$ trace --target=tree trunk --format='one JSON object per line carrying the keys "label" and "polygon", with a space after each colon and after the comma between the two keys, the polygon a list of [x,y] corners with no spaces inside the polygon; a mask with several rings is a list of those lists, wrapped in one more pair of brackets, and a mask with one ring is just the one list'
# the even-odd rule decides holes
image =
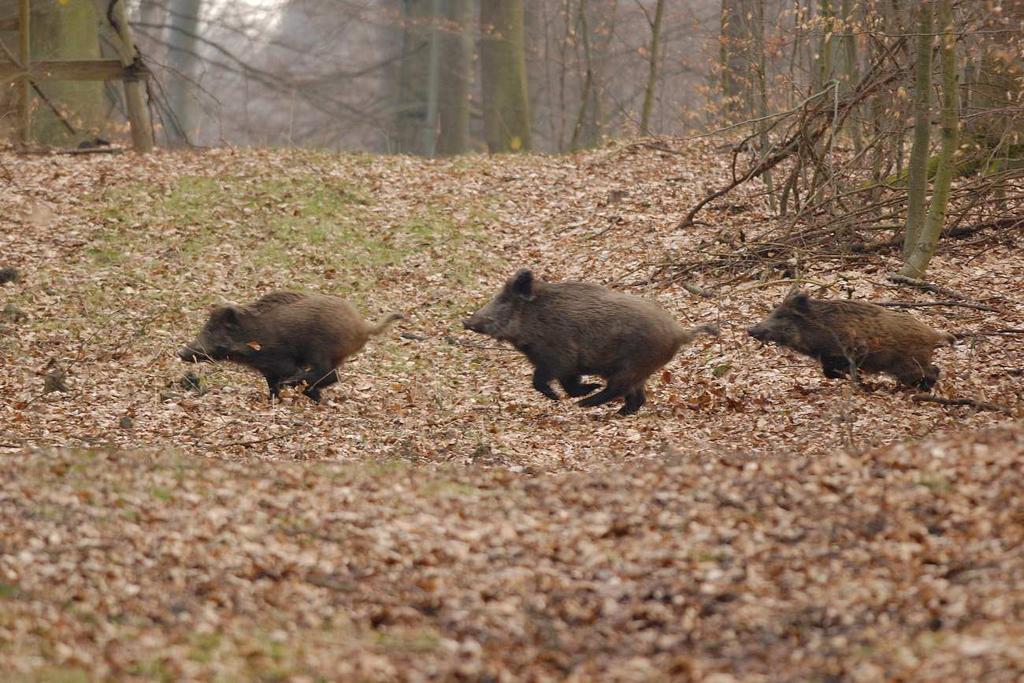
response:
{"label": "tree trunk", "polygon": [[[843,36],[842,41],[844,49],[843,72],[843,92],[847,92],[859,82],[860,78],[859,58],[857,48],[857,37],[854,31],[857,23],[854,14],[854,3],[850,0],[842,0],[841,8],[843,21]],[[850,115],[848,122],[848,130],[851,136],[855,153],[859,155],[863,148],[863,144],[860,115],[860,108]]]}
{"label": "tree trunk", "polygon": [[[103,83],[97,82],[50,81],[36,84],[37,89],[32,89],[34,104],[32,119],[32,138],[41,143],[60,146],[75,144],[85,137],[96,136],[105,121],[104,110]],[[31,17],[30,48],[31,60],[96,59],[101,57],[98,33],[98,17],[92,2],[77,2],[66,5],[55,2],[43,2],[36,0],[33,4]]]}
{"label": "tree trunk", "polygon": [[581,37],[583,49],[584,81],[582,89],[579,107],[570,146],[571,151],[592,147],[598,144],[600,133],[600,120],[599,101],[595,76],[593,53],[591,46],[591,33],[587,12],[587,0],[581,0],[578,9],[578,32]]}
{"label": "tree trunk", "polygon": [[900,274],[918,279],[923,276],[934,253],[939,237],[944,226],[954,168],[954,156],[958,143],[959,113],[959,91],[957,62],[955,50],[956,42],[956,29],[953,18],[952,0],[940,0],[938,10],[938,21],[943,30],[941,50],[942,89],[941,126],[941,147],[937,162],[933,191],[926,223]]}
{"label": "tree trunk", "polygon": [[[137,20],[141,23],[147,25],[159,25],[163,24],[166,18],[166,8],[164,4],[161,0],[140,0],[137,9]],[[157,40],[161,39],[163,32],[161,29],[151,28],[147,28],[146,31]]]}
{"label": "tree trunk", "polygon": [[924,0],[920,6],[917,25],[917,37],[915,54],[914,111],[914,130],[909,167],[908,190],[908,212],[903,245],[903,256],[907,258],[916,245],[924,226],[927,183],[927,167],[930,137],[930,116],[929,97],[931,88],[932,22],[932,11],[931,0]]}
{"label": "tree trunk", "polygon": [[437,128],[438,121],[441,57],[441,25],[444,20],[444,0],[431,0],[430,16],[428,60],[428,75],[426,89],[426,105],[425,116],[421,133],[421,155],[432,157],[435,153],[438,133]]}
{"label": "tree trunk", "polygon": [[469,147],[469,119],[472,43],[469,32],[473,11],[472,0],[446,0],[445,15],[447,25],[442,37],[439,122],[440,126],[436,152],[441,155],[453,155],[465,153]]}
{"label": "tree trunk", "polygon": [[1007,112],[1007,108],[1019,107],[1024,97],[1024,55],[1021,51],[1020,37],[1024,32],[1024,0],[1002,0],[998,5],[1000,12],[990,12],[983,24],[984,31],[975,40],[980,42],[980,59],[970,75],[974,81],[970,92],[972,117],[965,127],[965,142],[970,141],[975,149],[972,153],[984,172],[995,172],[1010,166],[1021,167],[1024,159],[1024,115]]}
{"label": "tree trunk", "polygon": [[178,125],[169,129],[178,128],[184,139],[171,140],[172,143],[185,144],[197,134],[197,84],[199,59],[198,48],[199,23],[202,10],[202,0],[173,0],[169,3],[170,25],[168,33],[169,64],[175,75],[169,87],[169,105]]}
{"label": "tree trunk", "polygon": [[429,60],[431,32],[429,28],[431,21],[430,12],[432,0],[402,0],[402,50],[398,73],[394,124],[395,128],[392,151],[400,153],[417,154],[422,152],[423,129],[427,114],[427,84],[429,77]]}
{"label": "tree trunk", "polygon": [[750,52],[749,48],[750,38],[746,20],[746,0],[722,0],[721,9],[720,53],[720,89],[723,99],[724,111],[728,119],[736,120],[749,116],[752,109],[750,93],[752,88]]}
{"label": "tree trunk", "polygon": [[645,89],[640,121],[640,135],[645,136],[650,135],[650,120],[654,102],[658,73],[658,65],[661,31],[664,12],[665,0],[657,0],[654,18],[651,24],[651,41],[649,51],[648,77]]}
{"label": "tree trunk", "polygon": [[[764,10],[765,0],[754,0],[751,31],[753,39],[756,62],[757,102],[756,114],[762,121],[758,124],[759,132],[759,154],[761,158],[768,157],[770,150],[770,142],[768,131],[771,124],[768,120],[767,73],[765,42]],[[769,168],[761,176],[764,183],[769,203],[769,207],[774,214],[777,210],[777,203],[774,190],[773,173]]]}
{"label": "tree trunk", "polygon": [[487,0],[481,3],[480,19],[481,37],[480,53],[485,135],[489,150],[493,153],[529,150],[531,145],[530,122],[525,60],[523,0]]}
{"label": "tree trunk", "polygon": [[817,48],[817,55],[815,65],[814,91],[819,92],[827,87],[830,82],[835,79],[835,50],[834,46],[835,40],[835,13],[834,0],[819,0],[820,23],[822,32]]}

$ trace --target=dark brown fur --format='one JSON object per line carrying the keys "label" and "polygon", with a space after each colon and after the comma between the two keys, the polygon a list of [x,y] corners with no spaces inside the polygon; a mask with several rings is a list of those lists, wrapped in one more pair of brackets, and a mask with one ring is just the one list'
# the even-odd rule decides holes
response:
{"label": "dark brown fur", "polygon": [[18,282],[22,278],[20,273],[15,267],[4,267],[0,269],[0,284],[4,284],[8,282]]}
{"label": "dark brown fur", "polygon": [[366,323],[348,303],[339,298],[325,295],[275,291],[246,306],[222,306],[214,309],[199,336],[178,353],[185,362],[226,360],[249,366],[261,372],[267,381],[271,397],[277,397],[282,386],[305,384],[304,394],[315,401],[320,401],[322,388],[338,381],[337,366],[361,349],[370,337],[379,334],[402,316],[393,313],[374,326]]}
{"label": "dark brown fur", "polygon": [[626,402],[619,413],[633,414],[646,402],[645,382],[650,375],[670,361],[681,346],[692,341],[697,334],[718,334],[714,326],[704,325],[689,329],[683,328],[665,311],[653,302],[596,285],[578,282],[546,283],[535,280],[531,271],[524,269],[516,273],[493,300],[463,323],[466,328],[511,343],[534,364],[533,388],[550,398],[559,399],[549,384],[556,379],[570,397],[582,397],[601,387],[597,384],[581,384],[581,375],[598,375],[608,380],[605,389],[578,402],[583,407],[597,406],[623,396]]}
{"label": "dark brown fur", "polygon": [[871,303],[847,300],[815,300],[799,290],[793,290],[766,319],[748,329],[749,335],[763,342],[774,342],[815,359],[821,363],[825,375],[831,379],[846,376],[853,369],[869,373],[881,372],[892,375],[905,385],[927,391],[936,383],[940,370],[931,363],[935,346],[954,342],[952,335],[934,330],[909,314],[893,311]]}

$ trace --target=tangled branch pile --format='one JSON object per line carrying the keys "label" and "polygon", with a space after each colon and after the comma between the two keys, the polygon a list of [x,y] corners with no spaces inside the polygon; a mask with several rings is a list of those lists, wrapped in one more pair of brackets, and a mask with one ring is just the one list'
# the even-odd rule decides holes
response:
{"label": "tangled branch pile", "polygon": [[[914,93],[917,54],[910,39],[916,26],[905,26],[913,17],[867,8],[862,16],[817,16],[819,50],[838,40],[848,47],[845,66],[827,79],[817,72],[806,75],[812,94],[774,114],[752,106],[749,119],[718,131],[721,135],[744,131],[739,141],[731,140],[731,178],[694,205],[679,226],[690,227],[704,210],[726,209],[735,214],[737,207],[726,203],[729,196],[742,190],[745,202],[761,203],[765,210],[763,219],[749,224],[745,230],[682,253],[656,269],[654,279],[681,281],[700,275],[740,278],[776,270],[792,271],[801,261],[831,259],[840,264],[863,260],[865,253],[890,250],[901,245],[908,218],[909,151],[908,138],[916,114],[908,93]],[[970,4],[958,3],[954,23],[960,95],[958,148],[953,159],[953,184],[946,209],[943,236],[981,240],[1013,239],[1024,225],[1024,84],[1020,32],[1010,31],[1024,15],[1005,11],[999,19]],[[926,145],[922,173],[933,179],[940,161],[937,150]],[[865,69],[859,70],[858,49],[864,56]]]}

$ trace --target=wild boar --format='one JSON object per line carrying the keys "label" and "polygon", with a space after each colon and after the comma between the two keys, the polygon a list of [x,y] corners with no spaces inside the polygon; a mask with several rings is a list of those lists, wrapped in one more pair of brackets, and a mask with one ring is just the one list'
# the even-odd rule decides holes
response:
{"label": "wild boar", "polygon": [[[532,387],[554,401],[560,397],[549,385],[555,379],[570,397],[588,396],[577,403],[584,407],[598,406],[623,396],[624,402],[619,414],[628,415],[636,412],[646,403],[645,382],[648,377],[671,360],[681,346],[690,342],[699,334],[718,335],[717,329],[709,324],[686,329],[655,303],[632,295],[613,291],[598,285],[579,282],[546,283],[536,279],[529,269],[520,269],[494,299],[463,322],[464,328],[510,343],[527,357],[534,367]],[[597,375],[608,381],[600,392],[589,396],[600,384],[580,382],[582,375]]]}
{"label": "wild boar", "polygon": [[402,316],[398,314],[388,315],[376,324],[367,324],[345,300],[326,295],[275,291],[245,306],[226,305],[215,308],[196,339],[180,350],[179,357],[186,362],[227,360],[254,368],[263,374],[267,382],[271,398],[279,397],[280,387],[306,384],[302,393],[319,403],[322,389],[338,381],[337,366],[361,349],[371,336],[379,335]]}
{"label": "wild boar", "polygon": [[939,376],[939,369],[931,363],[935,347],[956,341],[952,334],[934,330],[910,315],[865,302],[848,300],[815,300],[803,291],[794,288],[766,319],[748,329],[748,335],[762,342],[773,342],[820,361],[825,377],[840,378],[850,373],[852,368],[868,373],[889,373],[904,385],[927,391],[933,387]]}

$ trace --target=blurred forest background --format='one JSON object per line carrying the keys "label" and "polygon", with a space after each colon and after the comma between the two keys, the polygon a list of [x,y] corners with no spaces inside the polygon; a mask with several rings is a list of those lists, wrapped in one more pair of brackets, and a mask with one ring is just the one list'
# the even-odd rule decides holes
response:
{"label": "blurred forest background", "polygon": [[[133,0],[126,9],[144,60],[152,72],[149,94],[160,141],[169,144],[300,145],[336,149],[440,155],[472,151],[514,149],[559,152],[595,146],[607,139],[641,134],[678,135],[759,117],[770,134],[773,118],[815,99],[842,115],[850,143],[862,150],[882,132],[912,132],[915,35],[943,33],[938,15],[924,28],[918,8],[932,4],[899,0],[273,0]],[[993,123],[1020,117],[1021,0],[950,2],[961,113],[973,134],[997,143],[1008,130]],[[105,0],[34,0],[32,59],[87,58],[113,54]],[[73,130],[108,133],[120,105],[116,86],[46,83],[36,90],[37,138],[59,139]],[[0,33],[11,61],[17,40],[17,0],[0,1]],[[908,142],[899,137],[887,155],[897,165]],[[70,125],[53,125],[59,110]],[[940,93],[932,96],[936,119]]]}
{"label": "blurred forest background", "polygon": [[[145,85],[158,144],[169,146],[293,146],[437,156],[476,152],[571,152],[637,136],[675,137],[713,132],[726,135],[722,155],[732,155],[732,177],[705,197],[708,203],[751,181],[763,189],[766,209],[783,220],[783,244],[832,247],[837,238],[852,250],[902,243],[906,275],[922,275],[943,227],[963,231],[1020,226],[1020,179],[1024,162],[1024,0],[324,0],[137,0],[121,9],[121,0],[34,0],[32,10],[31,59],[88,59],[116,55],[117,37],[109,19],[125,11],[149,75]],[[125,103],[119,81],[31,83],[31,141],[58,146],[123,135]],[[17,105],[17,0],[1,0],[0,29],[9,86],[0,105],[10,129]],[[758,259],[781,248],[778,235],[767,235],[763,243],[745,246],[744,254]],[[705,261],[688,265],[707,269],[723,264]],[[683,223],[693,222],[705,203],[701,202]]]}

